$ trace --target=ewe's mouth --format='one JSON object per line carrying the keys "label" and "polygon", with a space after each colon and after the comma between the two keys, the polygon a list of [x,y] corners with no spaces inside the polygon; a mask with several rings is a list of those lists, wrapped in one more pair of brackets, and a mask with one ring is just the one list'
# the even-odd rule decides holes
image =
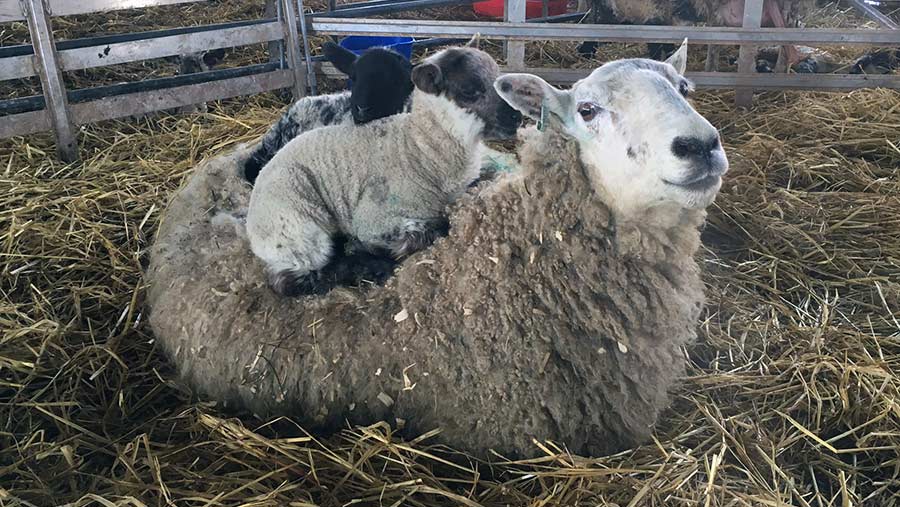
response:
{"label": "ewe's mouth", "polygon": [[662,181],[670,186],[674,186],[691,192],[702,192],[710,189],[720,182],[721,176],[716,174],[708,174],[706,176],[686,182],[681,183],[677,183],[666,180]]}

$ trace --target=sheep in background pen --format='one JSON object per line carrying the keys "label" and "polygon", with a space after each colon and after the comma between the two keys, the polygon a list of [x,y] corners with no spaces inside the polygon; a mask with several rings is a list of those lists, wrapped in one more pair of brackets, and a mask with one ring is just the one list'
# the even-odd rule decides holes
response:
{"label": "sheep in background pen", "polygon": [[[288,414],[308,430],[326,432],[381,420],[404,426],[409,437],[436,430],[434,440],[485,458],[491,449],[509,458],[543,455],[532,441],[553,440],[569,452],[596,456],[644,442],[668,400],[667,391],[684,371],[684,346],[695,340],[704,289],[694,257],[700,243],[699,228],[727,167],[716,132],[679,93],[690,88],[676,69],[663,63],[637,59],[608,63],[566,91],[556,90],[533,76],[504,76],[497,83],[500,93],[528,114],[545,118],[543,131],[530,129],[522,151],[523,170],[461,200],[452,212],[449,235],[407,259],[385,286],[362,290],[336,290],[320,298],[282,299],[266,288],[263,266],[251,254],[246,239],[233,228],[214,225],[212,216],[245,207],[250,193],[239,172],[247,150],[210,160],[200,167],[169,205],[150,253],[148,302],[153,333],[184,381],[204,396],[263,415]],[[684,69],[683,51],[670,62]]]}
{"label": "sheep in background pen", "polygon": [[[223,47],[218,49],[194,52],[184,54],[179,57],[179,75],[184,75],[205,72],[209,71],[222,60],[224,59],[226,50]],[[178,109],[179,114],[207,113],[207,106],[204,101],[203,103],[195,104],[184,106]]]}
{"label": "sheep in background pen", "polygon": [[401,258],[426,246],[443,230],[445,208],[456,199],[480,176],[484,146],[482,140],[487,136],[513,136],[522,117],[501,99],[491,85],[500,72],[497,63],[486,53],[471,47],[448,48],[433,55],[412,70],[414,86],[411,111],[359,126],[334,126],[312,130],[288,142],[263,168],[254,188],[247,216],[247,232],[253,252],[267,264],[272,288],[280,294],[292,296],[313,292],[318,285],[319,272],[333,256],[333,237],[349,237],[364,251],[389,252],[392,258]]}
{"label": "sheep in background pen", "polygon": [[[594,19],[609,23],[615,22],[644,25],[677,25],[691,22],[704,21],[712,26],[741,27],[743,22],[744,0],[591,0]],[[797,26],[803,15],[815,6],[815,0],[764,0],[762,26],[772,26],[780,28]],[[803,56],[795,46],[784,45],[785,60],[777,66],[786,68],[797,65],[803,60]],[[709,45],[706,71],[716,70],[718,64],[719,46]],[[661,58],[663,52],[670,51],[671,45],[648,44],[652,58]],[[594,42],[586,42],[579,46],[578,53],[584,56],[592,56],[598,44]]]}

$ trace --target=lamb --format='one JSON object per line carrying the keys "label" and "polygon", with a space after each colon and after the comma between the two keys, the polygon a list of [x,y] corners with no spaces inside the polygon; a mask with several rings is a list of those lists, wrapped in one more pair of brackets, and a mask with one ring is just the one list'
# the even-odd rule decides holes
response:
{"label": "lamb", "polygon": [[615,452],[645,441],[685,363],[682,347],[694,340],[704,293],[695,256],[704,209],[714,198],[726,162],[715,130],[678,94],[685,80],[669,64],[638,59],[607,63],[568,91],[555,90],[532,76],[511,75],[498,80],[499,92],[530,115],[538,116],[544,103],[544,131],[530,130],[521,153],[524,170],[462,199],[453,209],[449,235],[405,260],[386,285],[362,290],[339,289],[319,298],[280,299],[265,286],[262,264],[255,260],[244,237],[231,228],[213,225],[211,216],[245,206],[250,194],[238,171],[247,150],[214,159],[201,166],[169,205],[150,253],[147,301],[153,334],[186,383],[204,397],[262,415],[289,414],[308,430],[325,433],[351,425],[385,421],[405,427],[401,435],[410,437],[440,429],[430,440],[487,459],[491,449],[511,459],[543,454],[532,442],[553,440],[574,454],[593,455]]}
{"label": "lamb", "polygon": [[444,49],[419,64],[412,72],[414,90],[411,111],[361,126],[317,128],[292,140],[273,157],[260,174],[253,191],[247,217],[247,232],[253,252],[266,263],[272,288],[281,295],[292,296],[313,292],[318,285],[319,272],[333,257],[334,236],[351,237],[358,247],[369,251],[386,252],[399,259],[428,245],[443,229],[445,209],[479,177],[483,152],[484,136],[513,136],[522,116],[503,101],[491,86],[500,69],[488,54],[470,47]]}
{"label": "lamb", "polygon": [[295,102],[266,134],[244,167],[247,181],[254,183],[264,165],[288,142],[302,133],[322,126],[362,124],[407,110],[412,89],[410,62],[394,51],[382,48],[370,48],[358,57],[353,53],[331,42],[323,44],[323,54],[335,67],[353,80],[351,90],[334,94],[306,97]]}
{"label": "lamb", "polygon": [[[184,75],[211,71],[219,62],[225,58],[226,52],[224,48],[217,48],[219,49],[187,53],[182,55],[178,58],[179,64],[179,75]],[[178,113],[183,114],[206,113],[208,109],[206,103],[198,103],[200,104],[187,105],[177,109]]]}
{"label": "lamb", "polygon": [[[675,1],[663,0],[592,0],[592,10],[596,16],[610,16],[620,22],[636,24],[667,25],[677,25],[685,22],[705,20],[709,25],[738,27],[742,25],[744,0],[679,0]],[[764,0],[762,26],[772,26],[780,28],[796,25],[801,17],[815,6],[815,0]],[[787,67],[799,64],[802,60],[802,54],[793,46],[784,46]],[[715,70],[718,57],[718,46],[710,45],[707,71]],[[585,42],[577,50],[584,55],[594,54],[597,42]],[[651,58],[658,58],[668,45],[650,44]]]}

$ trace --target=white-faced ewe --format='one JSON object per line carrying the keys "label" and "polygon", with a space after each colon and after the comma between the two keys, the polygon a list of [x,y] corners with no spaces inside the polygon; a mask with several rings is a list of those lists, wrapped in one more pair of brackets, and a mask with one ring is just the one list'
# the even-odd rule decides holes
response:
{"label": "white-faced ewe", "polygon": [[247,151],[216,158],[200,166],[167,208],[150,255],[148,304],[153,332],[186,383],[204,396],[263,415],[289,414],[311,431],[324,432],[377,421],[404,422],[408,437],[440,428],[435,440],[483,457],[490,448],[509,457],[542,455],[531,439],[555,441],[573,453],[599,455],[643,442],[668,399],[667,391],[684,371],[684,346],[694,340],[703,301],[703,286],[694,256],[699,245],[699,227],[726,168],[716,132],[678,93],[684,79],[663,62],[635,60],[608,63],[567,91],[555,90],[531,76],[507,76],[498,80],[503,94],[531,115],[544,104],[547,120],[543,131],[531,130],[522,152],[524,171],[461,199],[452,211],[449,235],[406,259],[385,285],[364,290],[337,289],[322,297],[278,298],[265,284],[262,264],[255,259],[245,238],[231,226],[214,225],[211,217],[246,207],[249,189],[238,173]]}
{"label": "white-faced ewe", "polygon": [[513,137],[522,117],[499,97],[492,85],[499,74],[499,66],[487,53],[471,47],[443,49],[412,69],[414,87],[411,111],[359,126],[324,127],[302,134],[285,145],[261,171],[254,187],[247,216],[247,230],[253,252],[267,265],[273,290],[287,296],[313,293],[319,284],[320,269],[333,257],[333,237],[346,236],[368,251],[387,252],[399,259],[430,244],[446,226],[446,210],[480,175],[484,135]]}
{"label": "white-faced ewe", "polygon": [[[704,22],[712,26],[741,27],[743,22],[744,0],[591,0],[594,22],[635,24],[644,25],[679,25],[687,23]],[[770,26],[782,28],[796,26],[802,16],[815,6],[815,0],[764,0],[762,26]],[[784,46],[786,58],[784,65],[795,66],[803,60],[803,55],[793,46]],[[651,58],[660,59],[675,47],[668,44],[653,44],[648,44]],[[719,46],[710,45],[707,71],[715,70],[718,60]],[[586,57],[592,55],[598,44],[594,42],[586,42],[579,46],[578,52]],[[798,70],[808,70],[810,66],[798,66]]]}
{"label": "white-faced ewe", "polygon": [[298,135],[319,127],[337,125],[361,124],[398,113],[409,109],[409,98],[413,90],[410,62],[394,51],[382,48],[370,48],[358,57],[350,51],[331,42],[323,44],[323,55],[340,71],[353,80],[351,90],[333,94],[305,97],[295,102],[265,135],[246,164],[245,173],[247,181],[254,183],[261,169],[274,155],[281,148]]}

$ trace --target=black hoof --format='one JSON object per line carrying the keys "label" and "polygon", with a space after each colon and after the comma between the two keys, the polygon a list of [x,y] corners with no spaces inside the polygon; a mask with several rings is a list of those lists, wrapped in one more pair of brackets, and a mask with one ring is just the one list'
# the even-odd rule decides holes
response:
{"label": "black hoof", "polygon": [[284,270],[273,275],[270,280],[270,284],[275,293],[281,296],[290,298],[297,297],[304,294],[308,294],[311,287],[315,287],[316,283],[317,273],[315,272],[303,274],[299,274],[290,270]]}

